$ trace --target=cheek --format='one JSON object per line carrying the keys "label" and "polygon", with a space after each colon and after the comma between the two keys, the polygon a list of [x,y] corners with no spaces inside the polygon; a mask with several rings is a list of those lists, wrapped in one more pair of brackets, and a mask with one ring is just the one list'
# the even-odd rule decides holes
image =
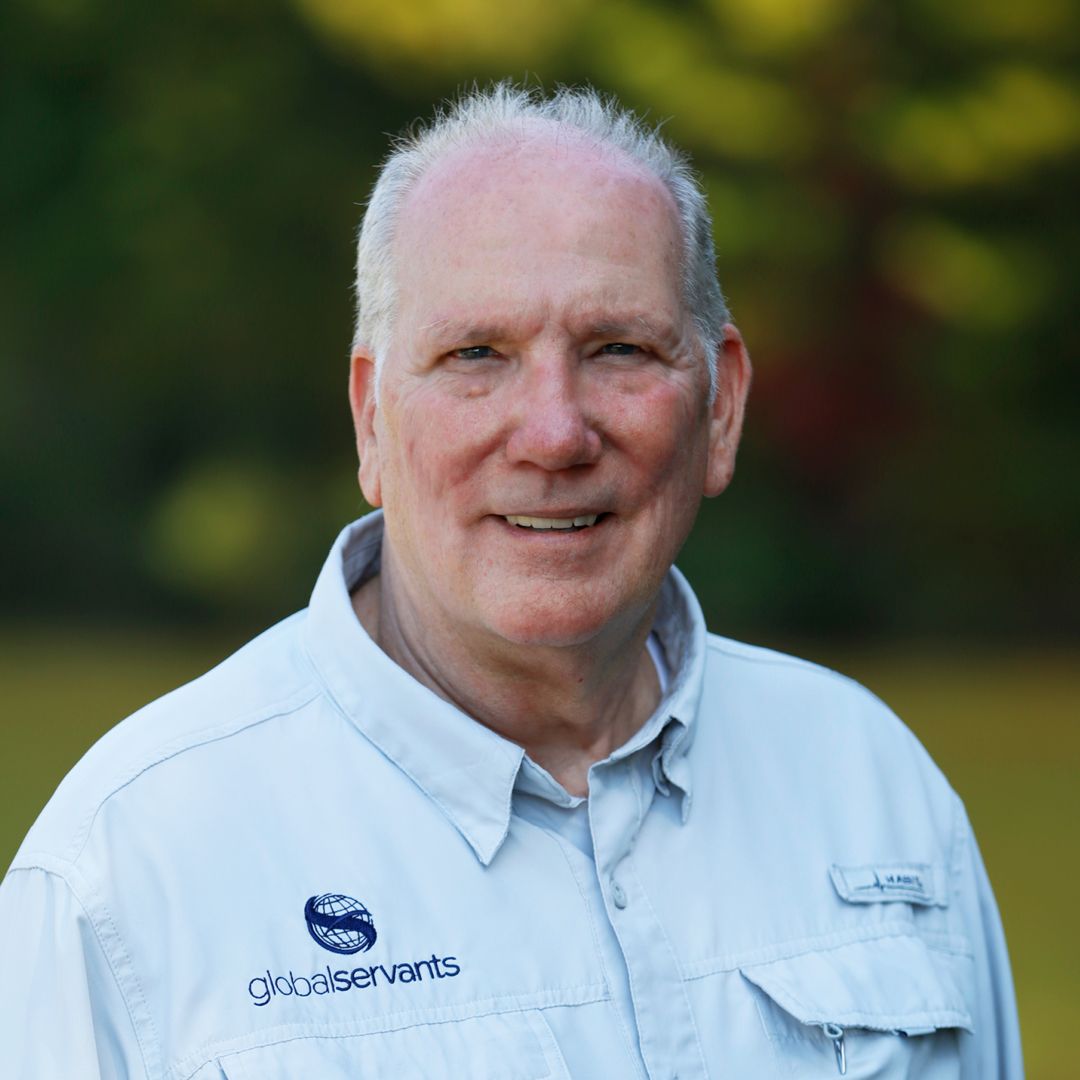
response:
{"label": "cheek", "polygon": [[397,495],[399,501],[408,501],[432,511],[475,477],[479,458],[473,435],[477,426],[475,417],[462,414],[468,410],[428,409],[418,406],[400,410],[396,416],[393,430],[388,432],[390,444],[397,447],[393,486],[390,497]]}
{"label": "cheek", "polygon": [[615,416],[613,429],[653,496],[696,487],[699,496],[704,482],[705,453],[707,445],[707,427],[705,411],[696,394],[687,394],[682,387],[661,384],[624,399],[619,413]]}

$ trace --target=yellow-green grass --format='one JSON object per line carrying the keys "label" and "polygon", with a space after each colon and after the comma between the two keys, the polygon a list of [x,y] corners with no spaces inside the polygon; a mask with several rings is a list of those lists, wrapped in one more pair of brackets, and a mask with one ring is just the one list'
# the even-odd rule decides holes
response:
{"label": "yellow-green grass", "polygon": [[[1080,872],[1077,868],[1077,837],[1080,820],[1080,654],[1063,651],[980,652],[956,648],[900,647],[862,651],[809,646],[803,653],[856,677],[884,698],[914,729],[965,799],[994,883],[1010,943],[1019,999],[1029,1076],[1034,1080],[1062,1080],[1075,1076],[1075,1057],[1065,1037],[1080,1009]],[[0,758],[0,865],[6,866],[25,832],[61,777],[104,730],[144,702],[206,669],[239,643],[221,635],[211,641],[157,634],[0,629],[0,685],[3,689],[3,754]]]}

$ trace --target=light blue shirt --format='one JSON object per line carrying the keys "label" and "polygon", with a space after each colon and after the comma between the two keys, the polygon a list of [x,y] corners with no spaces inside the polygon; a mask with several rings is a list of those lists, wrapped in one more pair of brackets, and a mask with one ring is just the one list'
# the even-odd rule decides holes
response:
{"label": "light blue shirt", "polygon": [[151,1077],[244,1080],[455,1077],[513,1079],[830,1077],[1016,1078],[1023,1075],[1009,967],[996,909],[962,805],[914,738],[875,697],[845,678],[798,660],[707,635],[695,597],[676,570],[667,577],[654,630],[668,678],[659,710],[628,743],[589,771],[589,799],[576,801],[518,748],[438,698],[397,667],[367,636],[350,608],[349,589],[378,569],[382,517],[376,513],[344,530],[331,552],[306,610],[271,629],[210,673],[141,710],[102,739],[64,781],[21,847],[0,891],[0,1074],[7,1078]]}

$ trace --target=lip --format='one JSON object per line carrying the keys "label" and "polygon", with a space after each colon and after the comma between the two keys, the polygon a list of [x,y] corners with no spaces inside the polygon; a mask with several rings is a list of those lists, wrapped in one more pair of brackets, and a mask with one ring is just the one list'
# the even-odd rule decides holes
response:
{"label": "lip", "polygon": [[[515,512],[510,515],[496,514],[490,515],[491,520],[518,539],[535,538],[549,540],[556,538],[567,540],[573,538],[580,539],[590,535],[608,531],[604,527],[614,517],[612,513],[603,511],[561,508],[555,511],[539,511],[531,509],[526,513]],[[533,528],[516,524],[507,520],[507,516],[558,519],[564,520],[594,515],[597,519],[593,525],[565,528]]]}
{"label": "lip", "polygon": [[550,509],[526,508],[516,508],[493,516],[505,518],[510,516],[540,518],[569,519],[578,517],[595,515],[599,518],[607,516],[607,512],[593,507],[574,506],[576,507],[559,507]]}

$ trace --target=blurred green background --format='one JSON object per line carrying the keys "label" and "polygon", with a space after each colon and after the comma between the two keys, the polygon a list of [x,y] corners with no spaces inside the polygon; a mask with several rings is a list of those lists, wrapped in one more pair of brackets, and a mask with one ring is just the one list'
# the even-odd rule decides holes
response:
{"label": "blurred green background", "polygon": [[1080,366],[1080,216],[1076,198],[1080,136],[1080,12],[1067,0],[638,0],[631,2],[452,0],[200,0],[137,5],[106,0],[10,0],[0,8],[0,215],[0,456],[4,550],[1,632],[5,748],[0,769],[0,863],[5,864],[56,782],[98,734],[140,703],[204,669],[268,622],[302,606],[336,529],[361,511],[345,393],[353,235],[388,132],[395,132],[461,86],[506,76],[549,85],[586,79],[655,119],[695,156],[714,209],[721,278],[757,365],[748,429],[734,488],[708,505],[680,562],[698,588],[713,630],[801,652],[863,679],[909,721],[967,800],[1000,900],[1016,971],[1030,1076],[1075,1076],[1065,1034],[1080,1009],[1079,873],[1073,866],[1080,807]]}

